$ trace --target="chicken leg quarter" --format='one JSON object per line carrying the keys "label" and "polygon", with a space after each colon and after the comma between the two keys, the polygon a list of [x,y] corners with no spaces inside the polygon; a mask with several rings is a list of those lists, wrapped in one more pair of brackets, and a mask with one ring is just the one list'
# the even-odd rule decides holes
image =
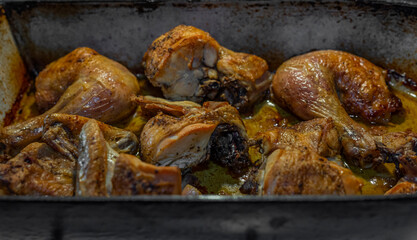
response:
{"label": "chicken leg quarter", "polygon": [[41,137],[43,130],[43,124],[46,116],[55,113],[62,113],[82,116],[95,119],[103,122],[110,123],[119,121],[129,116],[135,108],[136,104],[131,100],[132,96],[136,96],[139,91],[139,85],[135,76],[120,64],[99,54],[95,51],[89,48],[77,48],[74,51],[50,64],[40,73],[36,79],[36,101],[41,111],[47,111],[41,115],[13,125],[0,129],[0,160],[7,157],[11,150],[18,150],[35,141]]}
{"label": "chicken leg quarter", "polygon": [[139,92],[139,85],[135,76],[120,64],[99,54],[94,50],[87,48],[78,48],[67,55],[50,64],[40,73],[36,79],[36,101],[39,108],[48,114],[56,112],[84,116],[108,123],[113,123],[125,118],[133,111],[136,105],[129,99]]}
{"label": "chicken leg quarter", "polygon": [[375,142],[363,127],[351,119],[348,114],[358,115],[368,122],[387,123],[392,113],[398,111],[402,106],[401,101],[390,92],[386,84],[387,72],[364,59],[348,53],[337,51],[329,50],[325,51],[318,51],[295,57],[285,62],[279,67],[273,79],[272,90],[275,98],[281,106],[286,107],[302,119],[307,120],[319,117],[332,117],[342,134],[341,138],[345,156],[358,165],[363,166],[375,159],[378,154]]}

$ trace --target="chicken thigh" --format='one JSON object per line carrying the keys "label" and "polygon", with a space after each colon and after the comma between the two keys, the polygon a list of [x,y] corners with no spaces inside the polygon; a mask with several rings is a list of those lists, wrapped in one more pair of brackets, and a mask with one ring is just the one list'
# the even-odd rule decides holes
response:
{"label": "chicken thigh", "polygon": [[[341,146],[338,133],[332,119],[328,118],[318,118],[311,120],[302,122],[290,127],[276,127],[266,132],[258,134],[257,139],[260,140],[264,155],[267,156],[266,161],[254,175],[249,177],[249,181],[259,183],[253,186],[259,185],[262,189],[262,194],[270,195],[293,194],[336,194],[340,195],[351,194],[360,194],[362,185],[360,180],[354,176],[350,170],[342,167],[324,157],[333,157],[340,153]],[[258,192],[254,189],[250,189],[250,192]]]}
{"label": "chicken thigh", "polygon": [[139,85],[135,76],[120,64],[99,54],[94,50],[87,48],[78,48],[67,55],[48,65],[44,70],[40,72],[35,82],[36,90],[36,102],[39,108],[49,114],[56,112],[83,116],[96,119],[103,122],[110,123],[118,122],[131,114],[136,105],[129,99],[139,93]]}
{"label": "chicken thigh", "polygon": [[5,189],[9,194],[24,195],[41,195],[64,196],[73,196],[74,192],[73,175],[75,167],[75,162],[61,154],[54,151],[51,147],[44,143],[34,142],[25,147],[19,154],[5,163],[0,163],[0,187]]}
{"label": "chicken thigh", "polygon": [[139,87],[136,77],[120,64],[101,55],[89,48],[78,48],[67,55],[50,64],[40,73],[36,79],[36,102],[40,109],[46,112],[39,116],[0,129],[0,160],[8,159],[19,151],[28,144],[37,140],[42,136],[44,129],[44,121],[46,116],[55,113],[61,113],[72,114],[96,119],[100,121],[114,123],[126,118],[134,111],[136,104],[130,99],[138,93]]}
{"label": "chicken thigh", "polygon": [[[167,114],[167,108],[161,105],[161,112],[147,122],[142,133],[140,138],[141,144],[141,155],[145,161],[153,164],[165,166],[177,166],[182,169],[195,166],[206,160],[210,159],[220,164],[229,168],[232,172],[241,173],[249,166],[250,162],[248,156],[247,136],[245,128],[237,110],[226,102],[206,102],[202,107],[200,106],[184,110],[184,115],[175,117],[171,115],[162,113],[164,110]],[[147,109],[146,105],[151,104],[148,100],[143,108]],[[142,99],[138,97],[137,101],[141,104]],[[175,102],[170,103],[171,108]],[[179,111],[175,110],[175,114]]]}
{"label": "chicken thigh", "polygon": [[326,51],[318,51],[295,57],[283,63],[278,69],[274,77],[272,85],[273,95],[280,105],[287,108],[302,119],[307,120],[319,117],[331,117],[339,128],[343,149],[345,156],[357,165],[365,166],[374,161],[378,156],[377,147],[372,137],[364,127],[352,120],[348,114],[358,115],[368,122],[377,123],[387,123],[392,113],[402,108],[401,101],[390,92],[386,84],[387,72],[364,59],[348,53],[337,51],[328,50]]}
{"label": "chicken thigh", "polygon": [[212,100],[221,101],[226,101],[240,110],[249,106],[262,97],[270,84],[271,78],[266,61],[254,55],[243,53],[237,53],[220,46],[218,42],[207,33],[195,27],[180,25],[159,37],[155,40],[144,55],[143,62],[146,76],[153,85],[162,89],[165,98],[172,100],[190,100],[199,103]]}
{"label": "chicken thigh", "polygon": [[338,154],[340,154],[341,146],[338,133],[335,127],[333,120],[329,118],[319,118],[302,122],[290,127],[276,127],[268,131],[258,134],[257,139],[262,141],[262,145],[263,153],[267,155],[279,148],[284,148],[288,146],[302,150],[307,148],[315,152],[324,157],[332,157]]}
{"label": "chicken thigh", "polygon": [[293,148],[276,149],[267,159],[263,181],[263,195],[282,195],[305,194],[335,194],[340,195],[361,194],[362,183],[349,169],[341,167],[335,163],[329,161],[325,158],[321,157],[316,153],[307,149],[301,151]]}

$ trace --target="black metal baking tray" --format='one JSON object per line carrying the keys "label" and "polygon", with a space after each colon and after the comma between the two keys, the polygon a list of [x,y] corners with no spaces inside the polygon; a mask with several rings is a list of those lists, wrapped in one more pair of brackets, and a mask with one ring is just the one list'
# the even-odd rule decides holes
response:
{"label": "black metal baking tray", "polygon": [[[286,58],[317,49],[340,49],[362,56],[383,67],[406,72],[413,77],[417,77],[417,3],[413,1],[387,1],[200,1],[57,1],[1,1],[21,55],[29,71],[35,75],[48,63],[79,46],[88,46],[109,57],[124,64],[133,72],[141,73],[140,61],[149,44],[159,35],[180,24],[193,25],[211,33],[221,44],[233,50],[254,53],[266,59],[274,71]],[[417,196],[303,196],[239,197],[217,196],[186,197],[176,196],[144,196],[107,198],[2,196],[0,200],[0,239],[155,239],[417,239]]]}

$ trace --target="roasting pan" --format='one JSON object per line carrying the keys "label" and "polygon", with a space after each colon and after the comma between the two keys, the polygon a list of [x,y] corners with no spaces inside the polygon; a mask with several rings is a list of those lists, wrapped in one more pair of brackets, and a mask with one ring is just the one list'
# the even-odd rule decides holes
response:
{"label": "roasting pan", "polygon": [[[401,72],[406,72],[412,77],[417,77],[417,2],[404,0],[368,1],[179,1],[47,1],[0,1],[0,92],[2,90],[0,116],[4,123],[15,111],[14,103],[29,81],[50,62],[80,46],[88,46],[128,67],[134,73],[141,73],[140,61],[148,45],[159,35],[180,24],[193,25],[207,31],[224,46],[231,49],[255,54],[267,60],[273,71],[285,60],[296,55],[318,49],[335,49],[347,51],[366,58],[384,68],[394,68]],[[116,238],[129,239],[365,239],[417,239],[417,196],[289,196],[255,197],[202,196],[198,197],[158,196],[113,197],[109,198],[0,196],[0,239],[112,239]]]}

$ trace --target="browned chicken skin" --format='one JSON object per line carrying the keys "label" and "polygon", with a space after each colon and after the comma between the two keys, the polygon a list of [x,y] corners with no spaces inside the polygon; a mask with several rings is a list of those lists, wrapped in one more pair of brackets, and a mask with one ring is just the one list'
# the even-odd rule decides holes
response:
{"label": "browned chicken skin", "polygon": [[265,173],[263,179],[263,195],[282,195],[305,194],[335,194],[340,195],[361,194],[362,182],[348,169],[342,167],[320,156],[316,153],[307,149],[301,151],[293,148],[276,149],[268,158],[265,169]]}
{"label": "browned chicken skin", "polygon": [[33,118],[27,121],[11,125],[0,129],[0,162],[5,161],[16,155],[23,148],[29,144],[33,142],[38,141],[41,137],[44,131],[43,124],[45,117],[41,115]]}
{"label": "browned chicken skin", "polygon": [[[311,120],[302,122],[290,127],[276,127],[266,132],[258,134],[257,139],[261,140],[263,152],[267,157],[266,161],[249,181],[257,181],[263,189],[262,194],[270,195],[277,194],[336,194],[340,195],[349,194],[359,194],[362,186],[362,184],[353,174],[350,170],[339,166],[335,163],[328,161],[325,157],[333,157],[340,153],[341,146],[338,132],[331,118],[318,118]],[[257,192],[253,190],[249,192]]]}
{"label": "browned chicken skin", "polygon": [[74,51],[50,64],[42,71],[41,71],[36,79],[36,101],[40,109],[45,111],[48,110],[45,114],[57,113],[57,112],[83,116],[96,119],[103,122],[116,122],[125,118],[134,110],[135,104],[129,99],[138,93],[139,87],[136,77],[120,64],[99,54],[94,50],[87,48],[77,48]]}
{"label": "browned chicken skin", "polygon": [[175,194],[176,195],[181,194],[181,171],[176,167],[159,167],[140,161],[137,157],[126,154],[120,154],[116,161],[112,182],[113,188],[112,195],[138,195],[142,194],[151,195]]}
{"label": "browned chicken skin", "polygon": [[90,120],[84,124],[79,137],[80,141],[80,146],[79,155],[77,163],[77,177],[76,183],[77,185],[76,194],[83,196],[108,196],[112,186],[106,186],[107,178],[112,179],[108,174],[112,172],[111,165],[114,168],[115,157],[111,156],[111,149],[108,147],[102,132],[99,127],[97,121],[93,120]]}
{"label": "browned chicken skin", "polygon": [[417,191],[417,184],[412,182],[404,181],[399,181],[396,185],[386,192],[385,195],[404,194],[415,194]]}
{"label": "browned chicken skin", "polygon": [[302,122],[290,127],[277,127],[269,131],[258,134],[257,138],[262,141],[263,153],[267,155],[279,148],[284,148],[287,146],[298,149],[303,150],[307,148],[315,152],[324,157],[332,157],[340,153],[341,146],[338,133],[335,127],[333,120],[329,118],[318,118],[311,120]]}
{"label": "browned chicken skin", "polygon": [[[67,157],[74,160],[78,158],[78,136],[82,128],[89,118],[73,115],[56,113],[51,115],[35,117],[31,123],[37,123],[32,125],[27,126],[22,123],[12,125],[0,130],[0,144],[4,145],[0,151],[1,155],[0,160],[5,161],[16,155],[24,147],[34,141],[43,141],[47,143],[56,150]],[[99,122],[99,125],[111,147],[120,152],[136,154],[139,144],[138,140],[134,134],[128,131],[113,127],[109,125]]]}
{"label": "browned chicken skin", "polygon": [[127,117],[134,109],[136,105],[131,99],[133,95],[135,97],[139,90],[139,86],[136,77],[120,64],[101,55],[89,48],[77,48],[76,50],[48,65],[39,75],[36,79],[36,100],[39,107],[43,110],[47,110],[44,114],[4,128],[0,128],[0,160],[14,155],[26,145],[39,139],[44,131],[43,124],[44,118],[48,115],[55,113],[63,113],[83,116],[96,119],[105,122],[117,122]]}
{"label": "browned chicken skin", "polygon": [[45,195],[57,195],[70,196],[74,195],[89,196],[130,195],[137,194],[181,194],[181,171],[175,167],[158,167],[144,163],[134,156],[123,153],[136,154],[139,144],[135,135],[127,131],[110,126],[92,119],[73,115],[61,114],[53,114],[47,116],[44,121],[44,133],[36,140],[41,140],[45,143],[31,143],[16,156],[4,163],[0,163],[0,189],[12,194]]}
{"label": "browned chicken skin", "polygon": [[[65,149],[74,149],[78,152],[78,148],[79,136],[86,123],[92,120],[88,118],[74,115],[62,114],[53,114],[45,117],[44,124],[45,132],[43,133],[42,140],[46,142],[57,150],[65,155],[70,155],[65,153]],[[123,153],[136,154],[139,147],[139,142],[136,136],[131,132],[111,126],[101,122],[95,121],[105,140],[110,147],[119,153]],[[78,159],[78,153],[72,155]],[[72,142],[75,146],[70,146]]]}
{"label": "browned chicken skin", "polygon": [[[185,114],[181,116],[177,117],[162,113],[163,111],[167,113],[169,108],[164,107],[164,103],[172,109],[175,102],[158,101],[157,99],[153,98],[158,104],[153,104],[148,100],[143,108],[147,109],[146,105],[150,104],[161,107],[161,112],[157,115],[148,121],[143,130],[140,138],[141,142],[141,151],[144,161],[154,164],[165,166],[177,166],[182,169],[194,166],[210,158],[238,173],[243,171],[249,164],[247,144],[246,145],[247,137],[243,123],[237,110],[225,102],[206,102],[203,107],[188,108],[184,110]],[[144,98],[138,98],[137,100],[141,105]],[[190,105],[182,102],[177,107]],[[175,109],[174,113],[178,113],[178,108]]]}
{"label": "browned chicken skin", "polygon": [[41,195],[64,196],[71,196],[74,194],[73,173],[75,166],[75,162],[58,153],[46,144],[35,142],[30,144],[25,148],[15,157],[11,159],[6,163],[0,164],[0,184],[6,187],[9,193],[19,195]]}
{"label": "browned chicken skin", "polygon": [[392,163],[396,163],[398,169],[398,164],[401,164],[402,168],[402,173],[407,181],[417,182],[417,134],[410,131],[403,132],[396,132],[386,133],[379,135],[374,136],[375,141],[380,152],[381,161],[386,162]]}
{"label": "browned chicken skin", "polygon": [[401,101],[390,92],[386,84],[387,72],[364,59],[351,54],[339,51],[326,50],[314,52],[295,57],[283,63],[278,69],[273,79],[272,90],[275,98],[281,106],[286,107],[298,116],[305,120],[321,117],[331,117],[342,133],[342,143],[345,156],[358,165],[363,166],[373,161],[378,155],[377,148],[372,138],[363,127],[351,119],[348,114],[360,115],[365,121],[380,123],[387,123],[392,113],[401,109]]}
{"label": "browned chicken skin", "polygon": [[207,33],[195,27],[180,25],[159,37],[150,46],[143,59],[143,64],[145,68],[145,74],[154,86],[161,87],[165,97],[171,100],[189,100],[200,103],[204,101],[216,100],[227,101],[232,105],[240,109],[246,108],[262,97],[269,86],[271,80],[266,61],[254,55],[243,53],[237,53],[220,46],[218,42]]}
{"label": "browned chicken skin", "polygon": [[96,120],[89,120],[83,127],[80,136],[80,151],[77,168],[77,187],[76,194],[83,196],[98,196],[121,195],[154,194],[181,194],[181,173],[179,169],[175,167],[158,167],[144,163],[136,157],[128,154],[120,154],[109,146]]}

